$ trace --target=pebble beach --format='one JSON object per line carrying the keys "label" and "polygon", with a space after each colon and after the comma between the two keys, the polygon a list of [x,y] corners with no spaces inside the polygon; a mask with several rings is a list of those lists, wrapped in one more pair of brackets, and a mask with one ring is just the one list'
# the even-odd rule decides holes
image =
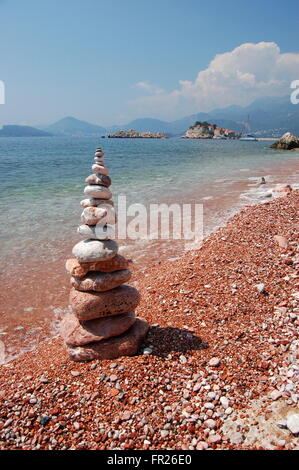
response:
{"label": "pebble beach", "polygon": [[38,348],[0,366],[0,449],[35,449],[56,450],[79,449],[162,449],[194,450],[217,449],[271,449],[290,450],[299,448],[298,384],[299,380],[298,352],[299,298],[299,247],[298,224],[299,192],[295,190],[269,202],[244,208],[223,227],[205,239],[202,249],[188,252],[177,260],[157,262],[142,272],[133,270],[132,284],[138,288],[142,299],[135,313],[150,324],[149,333],[136,356],[84,363],[70,362],[62,339],[55,337],[41,344]]}

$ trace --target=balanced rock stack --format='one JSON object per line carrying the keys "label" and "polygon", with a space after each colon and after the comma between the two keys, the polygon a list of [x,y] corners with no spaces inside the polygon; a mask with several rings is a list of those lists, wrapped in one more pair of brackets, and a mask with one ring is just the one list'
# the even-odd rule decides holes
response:
{"label": "balanced rock stack", "polygon": [[78,229],[78,233],[85,239],[75,245],[72,252],[75,257],[66,261],[66,268],[71,276],[70,308],[63,320],[61,326],[61,334],[66,343],[70,359],[76,361],[83,361],[97,359],[113,359],[125,355],[134,355],[147,334],[149,328],[147,322],[136,317],[134,312],[140,301],[140,294],[135,288],[123,284],[131,278],[128,260],[118,254],[118,244],[110,238],[114,235],[114,226],[116,222],[116,215],[110,189],[111,181],[108,170],[104,164],[104,154],[101,149],[97,147],[92,168],[94,173],[86,178],[87,185],[83,191],[88,198],[81,201],[83,209],[81,217],[82,224]]}

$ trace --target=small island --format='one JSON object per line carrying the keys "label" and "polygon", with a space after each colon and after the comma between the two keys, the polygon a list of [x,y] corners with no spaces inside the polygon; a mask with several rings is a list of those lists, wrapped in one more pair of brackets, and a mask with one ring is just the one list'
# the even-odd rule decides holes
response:
{"label": "small island", "polygon": [[241,133],[237,133],[231,130],[220,127],[215,124],[211,124],[206,121],[202,122],[196,121],[194,125],[189,128],[184,135],[183,138],[190,139],[217,139],[221,140],[234,139],[238,139],[241,137]]}
{"label": "small island", "polygon": [[168,137],[163,133],[159,132],[156,133],[148,131],[146,132],[141,132],[141,133],[133,129],[129,129],[131,130],[120,130],[113,134],[109,134],[107,138],[142,138],[159,139],[163,139]]}
{"label": "small island", "polygon": [[299,150],[299,138],[289,132],[287,132],[276,142],[271,145],[271,148],[275,149],[286,150]]}

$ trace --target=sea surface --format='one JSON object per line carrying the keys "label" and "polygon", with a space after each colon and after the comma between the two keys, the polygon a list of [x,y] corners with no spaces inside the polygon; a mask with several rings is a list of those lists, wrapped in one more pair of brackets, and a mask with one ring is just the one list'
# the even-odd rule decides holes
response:
{"label": "sea surface", "polygon": [[[299,179],[299,152],[286,152],[269,149],[271,142],[257,142],[190,140],[176,138],[159,140],[145,139],[107,139],[72,137],[53,137],[49,138],[0,138],[0,225],[1,285],[0,340],[5,344],[6,361],[25,349],[31,349],[55,332],[55,314],[66,307],[69,281],[64,270],[65,259],[71,255],[72,246],[79,238],[76,233],[82,210],[79,202],[83,198],[84,180],[91,172],[95,147],[102,146],[113,183],[111,188],[115,202],[120,194],[127,196],[127,204],[141,203],[147,206],[151,203],[201,203],[204,207],[204,231],[206,235],[221,225],[244,205],[271,200],[271,190],[276,183],[290,183],[298,187]],[[174,241],[147,242],[143,240],[138,241],[132,246],[127,248],[131,257],[137,262],[138,269],[146,270],[146,266],[157,258],[173,259],[183,253],[182,244]],[[259,185],[261,177],[265,177],[267,185]]]}

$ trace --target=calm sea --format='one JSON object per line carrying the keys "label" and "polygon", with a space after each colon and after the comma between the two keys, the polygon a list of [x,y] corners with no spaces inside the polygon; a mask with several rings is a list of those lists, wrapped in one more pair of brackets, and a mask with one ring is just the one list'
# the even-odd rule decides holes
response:
{"label": "calm sea", "polygon": [[[231,195],[232,208],[247,200],[239,195],[247,186],[254,185],[260,176],[265,176],[270,185],[290,168],[288,180],[297,181],[297,170],[293,174],[294,165],[299,161],[299,154],[295,152],[280,152],[269,149],[270,142],[209,141],[176,139],[150,140],[78,138],[54,138],[0,138],[0,181],[1,209],[0,213],[1,235],[0,255],[5,258],[13,254],[22,255],[36,253],[39,241],[50,245],[52,241],[66,238],[75,232],[81,212],[80,201],[83,197],[84,179],[89,174],[95,147],[101,145],[106,153],[106,162],[113,180],[112,190],[115,198],[120,194],[127,195],[128,202],[155,203],[169,201],[178,202],[191,200],[206,204],[213,199],[218,201],[218,208],[221,212],[221,198]],[[207,224],[211,229],[211,224],[207,219]]]}

